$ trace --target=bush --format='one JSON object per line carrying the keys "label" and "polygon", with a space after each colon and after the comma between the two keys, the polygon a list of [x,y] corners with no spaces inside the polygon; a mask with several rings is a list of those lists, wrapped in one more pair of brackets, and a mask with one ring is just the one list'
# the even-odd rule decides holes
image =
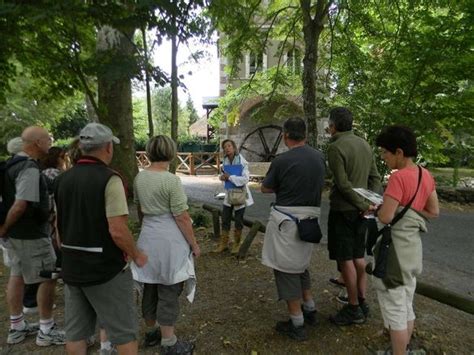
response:
{"label": "bush", "polygon": [[208,228],[211,224],[210,218],[207,212],[206,212],[200,207],[191,207],[189,212],[191,217],[193,221],[193,226],[196,228],[203,227]]}

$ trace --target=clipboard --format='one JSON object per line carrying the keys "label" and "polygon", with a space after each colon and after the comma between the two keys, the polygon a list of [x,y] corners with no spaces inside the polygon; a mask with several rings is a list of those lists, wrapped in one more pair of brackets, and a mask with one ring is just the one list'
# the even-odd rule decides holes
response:
{"label": "clipboard", "polygon": [[[241,176],[242,176],[243,169],[243,165],[241,164],[235,164],[233,165],[223,165],[223,171],[230,175]],[[225,181],[224,188],[227,190],[235,188],[237,188],[237,186],[230,181]]]}

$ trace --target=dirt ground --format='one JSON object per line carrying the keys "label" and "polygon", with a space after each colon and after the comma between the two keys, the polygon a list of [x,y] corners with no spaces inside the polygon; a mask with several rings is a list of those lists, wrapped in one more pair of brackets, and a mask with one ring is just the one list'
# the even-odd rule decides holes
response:
{"label": "dirt ground", "polygon": [[[238,261],[229,254],[216,256],[209,253],[216,244],[211,237],[211,229],[200,229],[196,232],[203,254],[196,262],[198,282],[198,288],[194,303],[190,304],[182,297],[181,315],[177,325],[177,336],[196,342],[195,354],[371,354],[389,347],[389,338],[382,333],[383,325],[374,292],[369,285],[368,300],[371,307],[371,315],[365,324],[348,327],[333,326],[327,319],[341,307],[335,298],[342,291],[328,283],[328,278],[336,276],[335,263],[329,261],[325,245],[316,245],[310,270],[312,275],[312,286],[319,315],[319,326],[308,328],[309,340],[302,342],[296,342],[277,333],[274,329],[275,322],[287,319],[284,303],[277,300],[272,271],[261,264],[259,259],[264,235],[258,234],[245,261]],[[423,348],[428,354],[472,354],[474,350],[474,316],[418,295],[415,299],[417,317],[413,348]],[[64,354],[63,347],[38,348],[34,343],[34,337],[29,338],[22,344],[11,346],[6,344],[8,324],[8,312],[4,291],[0,295],[0,315],[4,330],[0,337],[0,354]],[[58,285],[56,320],[62,326],[64,302],[62,285]],[[8,271],[0,265],[0,283],[4,290],[7,281]],[[145,349],[140,345],[140,354],[154,354],[159,352],[159,348]],[[97,345],[91,349],[91,353],[97,353]],[[141,338],[145,328],[142,323]]]}

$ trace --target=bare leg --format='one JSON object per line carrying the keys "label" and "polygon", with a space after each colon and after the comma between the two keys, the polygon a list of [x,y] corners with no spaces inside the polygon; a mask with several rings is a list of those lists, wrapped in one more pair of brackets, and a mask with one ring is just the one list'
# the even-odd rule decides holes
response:
{"label": "bare leg", "polygon": [[367,275],[365,271],[366,263],[366,262],[364,258],[360,258],[358,259],[354,259],[354,263],[357,275],[357,283],[358,297],[365,298],[367,285]]}
{"label": "bare leg", "polygon": [[408,341],[407,344],[409,344],[410,343],[414,328],[414,320],[410,321],[408,321],[407,324],[408,337]]}
{"label": "bare leg", "polygon": [[49,281],[42,282],[38,290],[37,294],[37,298],[38,308],[40,319],[51,319],[52,317],[55,292],[56,280],[47,280]]}
{"label": "bare leg", "polygon": [[23,305],[22,303],[24,290],[24,282],[22,276],[10,276],[7,287],[7,300],[9,308],[10,315],[19,315],[22,313]]}
{"label": "bare leg", "polygon": [[303,301],[309,301],[313,299],[313,297],[311,291],[312,290],[307,289],[309,290],[303,290]]}
{"label": "bare leg", "polygon": [[138,343],[136,340],[125,344],[119,345],[116,346],[119,355],[134,355],[138,354]]}
{"label": "bare leg", "polygon": [[68,355],[86,355],[87,353],[87,344],[86,340],[80,340],[82,341],[66,342],[66,351]]}
{"label": "bare leg", "polygon": [[408,331],[409,330],[406,329],[402,330],[390,330],[390,334],[392,349],[392,354],[395,355],[404,355],[406,354],[406,350],[408,343]]}
{"label": "bare leg", "polygon": [[107,334],[105,330],[106,329],[100,328],[99,332],[100,342],[107,342],[108,340]]}
{"label": "bare leg", "polygon": [[349,303],[353,305],[359,305],[358,299],[357,276],[356,268],[353,260],[345,260],[340,262],[341,270],[347,291]]}
{"label": "bare leg", "polygon": [[156,320],[154,319],[145,319],[145,323],[147,327],[154,327],[156,323]]}
{"label": "bare leg", "polygon": [[160,327],[162,338],[166,338],[168,339],[173,337],[174,333],[174,326],[166,326],[160,325]]}
{"label": "bare leg", "polygon": [[295,300],[288,300],[286,301],[287,303],[288,310],[291,316],[292,315],[299,315],[302,313],[301,308],[301,300],[299,299]]}

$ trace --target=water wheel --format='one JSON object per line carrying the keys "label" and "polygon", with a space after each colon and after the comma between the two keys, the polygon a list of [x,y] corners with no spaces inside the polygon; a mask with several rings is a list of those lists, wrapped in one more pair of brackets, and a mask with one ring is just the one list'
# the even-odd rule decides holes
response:
{"label": "water wheel", "polygon": [[283,136],[282,127],[275,125],[266,125],[257,128],[246,135],[239,147],[239,151],[247,151],[261,158],[261,161],[269,162],[275,158],[277,152]]}

